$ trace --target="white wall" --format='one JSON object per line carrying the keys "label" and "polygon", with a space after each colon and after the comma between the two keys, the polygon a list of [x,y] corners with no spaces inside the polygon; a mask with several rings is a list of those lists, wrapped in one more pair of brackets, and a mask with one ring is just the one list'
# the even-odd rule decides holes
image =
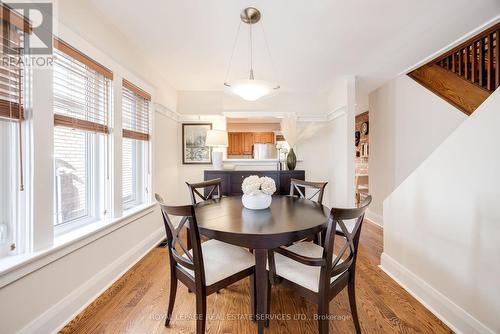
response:
{"label": "white wall", "polygon": [[155,169],[153,191],[161,195],[165,201],[172,201],[177,197],[179,174],[177,149],[180,145],[180,138],[177,133],[178,127],[177,120],[172,117],[168,110],[161,106],[157,106],[155,114],[154,131],[154,163]]}
{"label": "white wall", "polygon": [[500,333],[500,245],[498,238],[500,231],[500,152],[496,145],[500,120],[500,90],[497,90],[432,153],[384,202],[384,250],[381,266],[459,333]]}
{"label": "white wall", "polygon": [[244,101],[239,97],[225,93],[222,91],[180,91],[178,95],[178,107],[177,111],[181,114],[219,114],[229,111],[253,111],[279,113],[316,114],[324,115],[328,110],[327,98],[326,94],[304,93],[280,92],[276,95],[263,98],[257,101],[252,102]]}
{"label": "white wall", "polygon": [[346,176],[348,174],[347,153],[347,117],[344,112],[341,115],[330,121],[324,123],[323,127],[319,129],[316,135],[306,140],[297,146],[297,158],[301,160],[297,165],[297,169],[302,169],[306,171],[306,179],[311,181],[328,182],[325,192],[324,199],[324,204],[330,207],[334,206],[341,207],[349,205],[348,184]]}
{"label": "white wall", "polygon": [[369,100],[370,120],[369,190],[373,197],[373,202],[369,210],[369,216],[378,223],[382,223],[382,201],[437,147],[466,119],[465,115],[457,109],[405,75],[402,75],[390,81],[370,94]]}

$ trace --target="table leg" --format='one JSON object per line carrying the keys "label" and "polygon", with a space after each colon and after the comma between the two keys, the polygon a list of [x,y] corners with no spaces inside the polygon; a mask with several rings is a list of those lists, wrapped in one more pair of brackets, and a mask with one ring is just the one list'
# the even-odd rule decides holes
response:
{"label": "table leg", "polygon": [[267,257],[267,253],[268,253],[266,249],[254,249],[255,259],[255,269],[256,291],[256,313],[258,329],[258,333],[262,334],[267,323],[268,313],[267,307],[268,287],[268,277],[266,267]]}

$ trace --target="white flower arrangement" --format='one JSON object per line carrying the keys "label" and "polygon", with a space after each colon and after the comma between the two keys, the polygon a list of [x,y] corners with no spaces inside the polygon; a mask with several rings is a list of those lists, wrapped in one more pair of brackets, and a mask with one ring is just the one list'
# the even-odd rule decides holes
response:
{"label": "white flower arrangement", "polygon": [[275,182],[272,178],[268,177],[262,177],[260,178],[261,184],[261,190],[264,194],[271,195],[276,191],[276,186]]}
{"label": "white flower arrangement", "polygon": [[258,195],[259,193],[263,193],[268,195],[272,195],[276,191],[276,187],[275,183],[273,179],[268,177],[260,177],[260,178],[256,175],[251,175],[243,180],[242,186],[242,190],[245,195]]}

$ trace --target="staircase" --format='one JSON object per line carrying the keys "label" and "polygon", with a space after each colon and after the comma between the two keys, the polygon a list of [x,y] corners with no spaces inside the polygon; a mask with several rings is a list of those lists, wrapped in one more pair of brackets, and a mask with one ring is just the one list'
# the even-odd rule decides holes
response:
{"label": "staircase", "polygon": [[500,57],[499,41],[500,37],[500,22],[426,64],[407,74],[409,76],[434,93],[450,103],[468,115],[473,113],[493,91],[500,86],[500,68],[498,64]]}

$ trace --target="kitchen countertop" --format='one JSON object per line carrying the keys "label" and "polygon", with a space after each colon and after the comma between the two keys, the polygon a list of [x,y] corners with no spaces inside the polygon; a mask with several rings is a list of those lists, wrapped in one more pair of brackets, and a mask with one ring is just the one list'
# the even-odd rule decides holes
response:
{"label": "kitchen countertop", "polygon": [[[278,162],[278,159],[247,159],[241,158],[243,159],[224,159],[223,162],[226,163],[235,163],[239,162],[250,163],[262,162],[265,163],[274,162]],[[299,162],[303,160],[299,159],[297,161]],[[284,160],[282,160],[282,162],[287,162]]]}

